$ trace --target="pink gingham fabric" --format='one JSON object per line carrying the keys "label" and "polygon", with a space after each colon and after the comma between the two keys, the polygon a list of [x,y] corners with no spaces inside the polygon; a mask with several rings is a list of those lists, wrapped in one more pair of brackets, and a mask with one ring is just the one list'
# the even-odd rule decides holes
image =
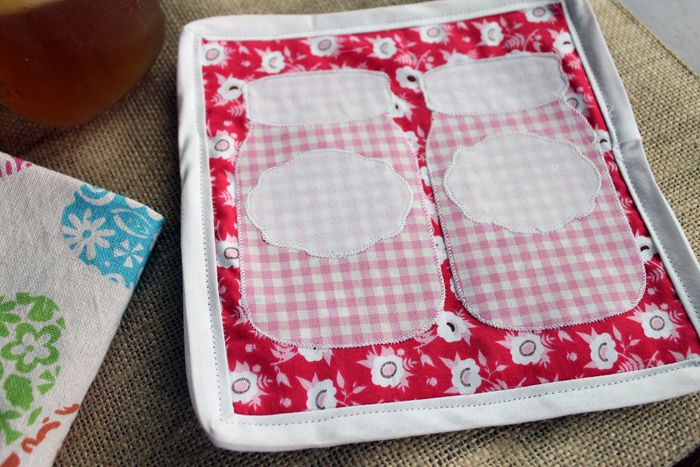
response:
{"label": "pink gingham fabric", "polygon": [[[593,143],[595,134],[582,116],[568,106],[563,99],[540,107],[515,113],[472,116],[453,116],[435,113],[427,150],[427,160],[444,231],[450,264],[454,274],[458,296],[465,306],[477,319],[497,327],[514,330],[540,330],[594,321],[631,310],[641,298],[646,282],[643,264],[635,247],[635,240],[615,193],[610,176],[600,153]],[[518,234],[495,225],[478,224],[469,220],[447,196],[443,186],[443,178],[454,153],[459,147],[471,147],[493,134],[509,131],[531,133],[548,138],[568,141],[576,145],[604,176],[594,212],[581,219],[575,219],[559,230],[544,234]]]}
{"label": "pink gingham fabric", "polygon": [[304,251],[313,256],[329,258],[341,258],[364,251],[378,242],[399,234],[406,224],[406,218],[411,209],[413,197],[409,184],[384,160],[364,157],[350,151],[335,149],[319,149],[300,154],[284,164],[266,170],[260,174],[257,184],[247,197],[246,210],[248,218],[260,231],[267,242],[276,246]]}
{"label": "pink gingham fabric", "polygon": [[[264,240],[243,209],[238,210],[239,239],[241,251],[241,281],[243,305],[250,323],[261,333],[277,341],[304,347],[348,347],[400,341],[427,329],[442,309],[444,298],[444,287],[438,264],[436,247],[416,161],[399,127],[386,115],[379,117],[333,125],[299,126],[269,126],[253,122],[236,163],[237,206],[244,206],[243,202],[257,183],[261,172],[286,163],[299,155],[310,151],[334,148],[385,161],[411,186],[412,198],[405,226],[398,235],[378,242],[364,251],[342,258],[324,258],[311,256],[307,252],[274,246]],[[356,229],[356,225],[347,225],[348,230]]]}
{"label": "pink gingham fabric", "polygon": [[388,77],[385,73],[356,70],[333,70],[328,71],[296,73],[286,74],[264,78],[250,83],[246,86],[245,99],[248,110],[248,116],[251,120],[273,125],[297,125],[331,123],[337,123],[374,117],[380,115],[388,110],[391,102]]}
{"label": "pink gingham fabric", "polygon": [[574,144],[566,141],[549,139],[531,133],[496,133],[471,147],[457,149],[445,174],[444,189],[449,199],[455,203],[466,217],[481,224],[494,224],[517,233],[548,233],[559,229],[575,218],[585,217],[594,210],[595,202],[601,183],[601,178],[594,164],[582,154]]}

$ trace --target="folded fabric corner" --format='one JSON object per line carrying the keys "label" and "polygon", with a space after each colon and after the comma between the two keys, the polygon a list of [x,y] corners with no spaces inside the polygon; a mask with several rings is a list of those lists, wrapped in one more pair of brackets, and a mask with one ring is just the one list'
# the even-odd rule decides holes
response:
{"label": "folded fabric corner", "polygon": [[163,224],[163,217],[143,204],[0,152],[0,317],[0,460],[3,465],[50,465],[54,458],[105,355]]}

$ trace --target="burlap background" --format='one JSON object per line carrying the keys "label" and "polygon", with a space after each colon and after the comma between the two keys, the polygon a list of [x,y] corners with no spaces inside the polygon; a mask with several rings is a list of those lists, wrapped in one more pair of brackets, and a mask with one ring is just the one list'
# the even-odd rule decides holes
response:
{"label": "burlap background", "polygon": [[[313,466],[390,465],[491,466],[524,465],[670,465],[700,442],[700,394],[640,407],[570,417],[543,422],[317,450],[275,454],[246,454],[226,452],[213,447],[197,424],[188,396],[183,353],[182,309],[176,95],[176,60],[178,32],[186,22],[214,15],[319,13],[409,3],[397,0],[162,0],[168,23],[166,46],[149,74],[133,93],[109,114],[79,128],[61,130],[35,125],[0,108],[0,150],[143,202],[167,217],[165,227],[99,374],[88,393],[57,460],[57,465],[308,465]],[[592,0],[593,5],[633,105],[651,165],[658,182],[680,220],[696,253],[700,250],[700,79],[616,0]]]}

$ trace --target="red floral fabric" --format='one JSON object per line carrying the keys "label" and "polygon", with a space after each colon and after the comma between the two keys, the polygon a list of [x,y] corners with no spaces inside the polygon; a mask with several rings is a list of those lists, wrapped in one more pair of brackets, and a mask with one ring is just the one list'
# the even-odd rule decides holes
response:
{"label": "red floral fabric", "polygon": [[[559,4],[472,20],[371,33],[272,41],[202,42],[206,62],[202,67],[206,105],[207,133],[210,140],[210,164],[218,261],[218,280],[234,410],[240,414],[263,415],[356,405],[365,405],[477,393],[632,371],[673,363],[700,354],[700,341],[686,314],[613,158],[605,122],[567,28],[565,17]],[[559,53],[571,85],[565,99],[584,114],[598,135],[607,165],[645,263],[648,287],[640,303],[631,311],[602,321],[540,332],[515,332],[494,328],[475,320],[456,298],[447,258],[443,258],[442,272],[447,292],[443,315],[426,333],[397,344],[341,349],[301,349],[282,345],[258,334],[245,318],[240,302],[233,177],[236,154],[247,133],[246,111],[241,93],[246,82],[280,73],[349,68],[383,71],[391,78],[391,89],[398,98],[392,115],[416,149],[427,198],[433,200],[425,162],[425,142],[432,120],[416,77],[434,67],[465,58],[480,59],[504,55],[516,51]],[[433,228],[439,244],[443,233],[433,214]]]}

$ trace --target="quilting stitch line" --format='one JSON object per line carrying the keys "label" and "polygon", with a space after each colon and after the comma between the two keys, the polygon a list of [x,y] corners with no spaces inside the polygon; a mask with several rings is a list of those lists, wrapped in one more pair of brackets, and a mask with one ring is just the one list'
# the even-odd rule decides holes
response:
{"label": "quilting stitch line", "polygon": [[[214,327],[214,320],[212,315],[216,310],[212,309],[211,291],[209,286],[210,278],[209,264],[207,250],[206,221],[205,222],[206,202],[203,163],[206,153],[208,167],[208,151],[205,150],[204,144],[204,139],[200,131],[196,131],[199,142],[198,146],[199,150],[199,156],[197,159],[199,166],[199,175],[201,218],[201,235],[204,254],[204,261],[206,276],[205,284],[207,296],[207,306],[209,322],[209,326],[212,332],[212,349],[214,356],[214,364],[216,379],[216,390],[219,402],[219,406],[218,417],[220,421],[224,421],[223,406],[218,355],[216,345],[216,339],[213,338],[216,334]],[[194,40],[192,60],[193,82],[198,83],[201,78],[201,67],[199,57],[199,52],[201,40]],[[201,91],[195,98],[195,107],[201,107],[195,110],[195,118],[196,128],[200,130],[202,127],[200,116],[204,114],[203,86],[197,86]]]}
{"label": "quilting stitch line", "polygon": [[[612,382],[592,385],[581,387],[548,392],[522,397],[509,398],[495,401],[473,404],[454,404],[431,407],[399,408],[391,410],[380,410],[359,412],[351,414],[337,415],[316,419],[282,423],[270,423],[252,422],[237,420],[231,425],[268,426],[282,426],[303,425],[311,423],[317,423],[331,420],[338,419],[377,414],[386,414],[406,412],[432,411],[437,410],[479,407],[484,407],[513,402],[522,401],[555,395],[613,386],[626,383],[645,379],[663,374],[682,370],[687,367],[700,367],[700,359],[696,357],[688,360],[672,368],[666,368],[656,372]],[[236,418],[254,418],[255,416],[236,415]],[[517,390],[512,388],[510,391]],[[617,376],[618,374],[608,376]]]}

